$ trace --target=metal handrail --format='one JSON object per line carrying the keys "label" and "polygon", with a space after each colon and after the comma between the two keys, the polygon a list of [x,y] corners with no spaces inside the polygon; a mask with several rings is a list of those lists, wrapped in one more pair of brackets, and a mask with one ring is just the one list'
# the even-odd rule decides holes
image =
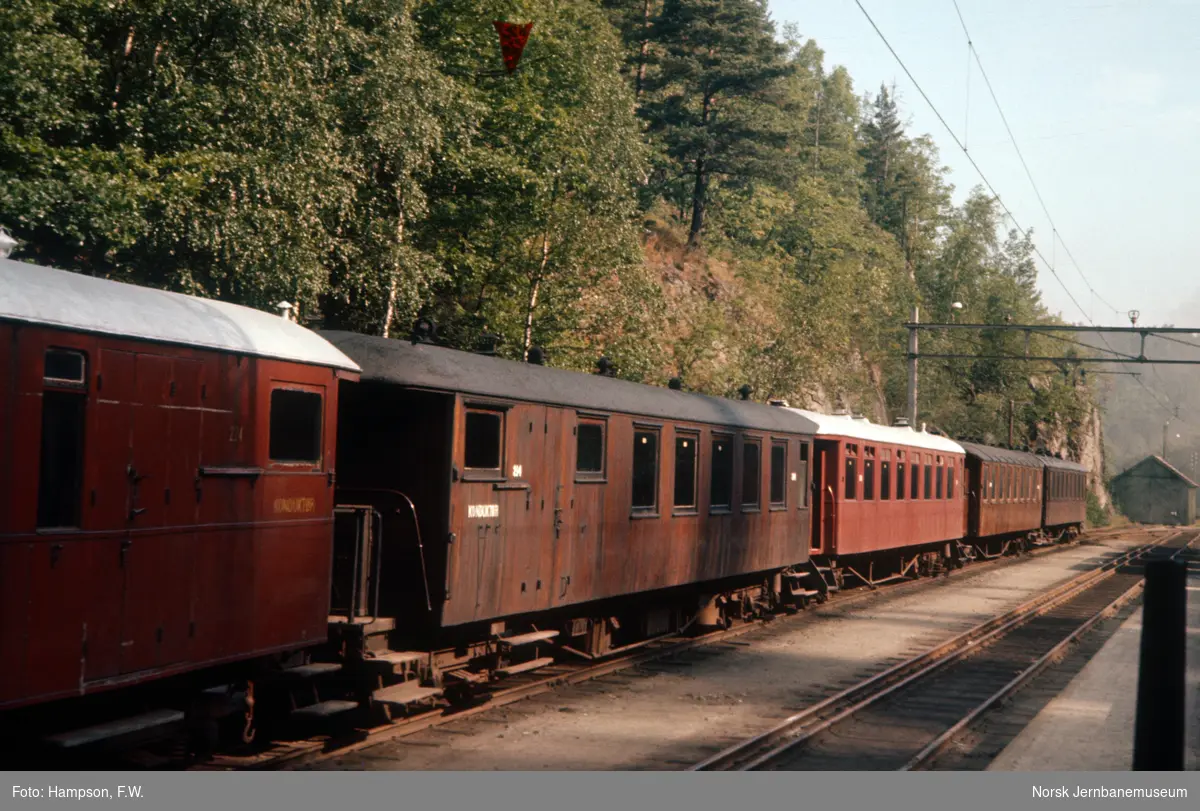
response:
{"label": "metal handrail", "polygon": [[[343,492],[356,493],[381,493],[401,498],[407,503],[410,509],[416,534],[417,546],[422,572],[422,579],[425,591],[427,610],[432,611],[431,591],[430,590],[418,515],[414,502],[403,492],[386,488],[341,488]],[[379,547],[382,551],[382,539]],[[382,525],[380,534],[382,538]],[[378,601],[378,588],[376,597]],[[397,513],[401,512],[396,508]]]}

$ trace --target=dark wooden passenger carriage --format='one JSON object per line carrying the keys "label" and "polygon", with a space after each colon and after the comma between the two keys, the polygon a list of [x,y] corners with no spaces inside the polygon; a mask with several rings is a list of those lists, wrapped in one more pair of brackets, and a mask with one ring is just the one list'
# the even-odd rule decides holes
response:
{"label": "dark wooden passenger carriage", "polygon": [[1042,526],[1042,493],[1043,465],[1042,458],[1034,454],[967,442],[959,442],[965,448],[968,488],[968,510],[967,531],[968,541],[984,556],[1002,555],[1007,546],[1018,540],[1027,540],[1040,533]]}
{"label": "dark wooden passenger carriage", "polygon": [[319,336],[271,313],[0,259],[0,535],[0,708],[10,708],[133,685],[296,649],[325,639],[327,629],[338,379],[353,379],[358,367]]}
{"label": "dark wooden passenger carriage", "polygon": [[1082,527],[1086,519],[1087,509],[1087,468],[1077,463],[1052,456],[1041,456],[1044,467],[1044,481],[1043,528],[1049,534],[1077,533]]}
{"label": "dark wooden passenger carriage", "polygon": [[[779,408],[688,393],[411,342],[332,332],[325,336],[364,367],[362,382],[342,391],[339,503],[375,510],[382,520],[381,542],[372,547],[383,557],[359,568],[380,567],[376,588],[364,581],[354,598],[352,584],[339,596],[335,577],[335,603],[394,620],[400,637],[429,645],[482,638],[503,628],[559,628],[571,646],[598,652],[612,629],[643,636],[670,630],[697,609],[697,600],[757,583],[808,558],[810,421]],[[336,544],[346,571],[352,570],[356,547],[363,522],[347,514]]]}
{"label": "dark wooden passenger carriage", "polygon": [[918,567],[940,567],[964,536],[963,448],[950,439],[905,427],[877,425],[862,417],[821,414],[798,409],[788,409],[816,424],[813,482],[814,496],[811,553],[840,585],[839,570],[843,568],[866,582],[877,582],[908,574]]}

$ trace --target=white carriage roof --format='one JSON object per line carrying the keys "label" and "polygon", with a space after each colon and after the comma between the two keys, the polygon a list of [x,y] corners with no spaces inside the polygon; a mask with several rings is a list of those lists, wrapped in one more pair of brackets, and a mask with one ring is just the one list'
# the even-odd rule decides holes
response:
{"label": "white carriage roof", "polygon": [[867,419],[841,415],[828,415],[802,409],[787,408],[817,424],[816,436],[836,436],[883,444],[893,444],[952,453],[964,453],[964,447],[947,437],[914,430],[910,427],[887,426],[876,424]]}
{"label": "white carriage roof", "polygon": [[22,262],[0,259],[0,319],[44,325],[51,327],[231,352],[310,364],[358,372],[362,370],[353,361],[318,334],[280,316],[239,305],[103,279]]}

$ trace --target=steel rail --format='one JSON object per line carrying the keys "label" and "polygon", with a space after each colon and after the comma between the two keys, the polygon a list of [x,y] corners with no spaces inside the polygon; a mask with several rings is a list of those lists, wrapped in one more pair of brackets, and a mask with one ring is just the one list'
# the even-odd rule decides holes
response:
{"label": "steel rail", "polygon": [[[1134,585],[1094,614],[1071,633],[1014,678],[1001,689],[975,707],[959,721],[932,741],[899,770],[912,771],[921,769],[933,761],[963,731],[990,709],[1026,684],[1103,618],[1109,616],[1131,600],[1145,587],[1145,578],[1140,578]],[[1170,555],[1171,560],[1177,559],[1187,552],[1196,539],[1194,538]]]}
{"label": "steel rail", "polygon": [[[1079,594],[1111,576],[1119,568],[1182,535],[1182,530],[1168,536],[1126,551],[1085,572],[1021,604],[915,656],[794,714],[763,733],[735,744],[690,767],[687,771],[752,770],[797,747],[837,723],[918,680],[923,679],[1021,625]],[[822,717],[832,710],[834,715]]]}
{"label": "steel rail", "polygon": [[[395,722],[361,731],[355,739],[343,742],[312,740],[279,743],[285,750],[251,758],[223,757],[229,765],[216,768],[261,770],[282,769],[328,760],[385,742],[451,723],[548,692],[561,686],[581,683],[662,659],[697,648],[720,643],[763,628],[774,620],[784,621],[801,618],[784,616],[752,622],[688,639],[670,639],[659,642],[661,646],[650,650],[643,649],[625,656],[576,668],[540,677],[531,682],[500,689],[490,695],[485,703],[467,709],[449,713],[431,711]],[[847,607],[869,600],[901,595],[948,580],[939,577],[914,579],[883,586],[877,590],[861,589],[839,593],[814,609]],[[1016,565],[1027,559],[1056,554],[1070,548],[1075,544],[1057,544],[1036,549],[1025,555],[976,562],[961,572],[955,580],[982,574],[995,568]],[[1075,542],[1108,540],[1126,535],[1153,534],[1162,528],[1134,526],[1117,528],[1097,528],[1079,537]],[[198,769],[211,768],[210,764],[199,764]]]}

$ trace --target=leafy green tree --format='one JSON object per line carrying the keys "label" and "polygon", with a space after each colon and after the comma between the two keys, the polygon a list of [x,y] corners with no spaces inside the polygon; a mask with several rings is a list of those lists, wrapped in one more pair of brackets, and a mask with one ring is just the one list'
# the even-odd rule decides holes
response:
{"label": "leafy green tree", "polygon": [[321,305],[353,304],[358,313],[344,320],[370,331],[385,329],[400,299],[413,306],[427,269],[405,244],[405,226],[424,206],[419,181],[440,138],[441,77],[417,48],[406,4],[397,0],[354,0],[344,3],[214,0],[103,4],[16,0],[0,13],[0,214],[39,259],[62,267],[270,307],[281,299],[291,300],[303,316],[320,316]]}
{"label": "leafy green tree", "polygon": [[494,71],[498,49],[492,37],[483,37],[478,6],[471,0],[450,0],[426,6],[420,14],[430,49],[440,54],[456,81],[458,94],[470,102],[474,114],[463,137],[449,141],[430,184],[431,212],[422,228],[421,242],[447,271],[430,306],[454,342],[472,346],[480,333],[490,331],[505,339],[501,352],[522,359],[533,345],[578,344],[589,314],[580,307],[586,291],[641,261],[634,226],[636,180],[644,173],[645,149],[633,110],[632,94],[620,75],[621,44],[596,5],[580,0],[549,6],[531,3],[517,11],[535,24],[520,67],[511,77]]}

